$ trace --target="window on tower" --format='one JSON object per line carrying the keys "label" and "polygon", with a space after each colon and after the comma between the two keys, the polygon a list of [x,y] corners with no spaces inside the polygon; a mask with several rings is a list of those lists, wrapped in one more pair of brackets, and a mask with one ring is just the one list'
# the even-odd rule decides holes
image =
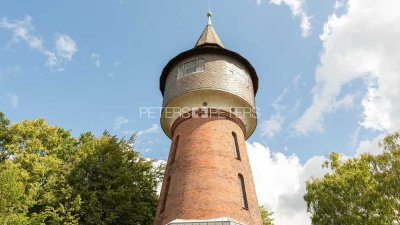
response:
{"label": "window on tower", "polygon": [[169,188],[171,177],[168,177],[166,184],[166,185],[165,189],[166,188],[164,193],[162,205],[160,211],[160,213],[164,212],[166,207],[168,192],[169,192]]}
{"label": "window on tower", "polygon": [[242,174],[238,174],[240,188],[242,201],[242,208],[247,209],[248,209],[248,205],[246,191],[245,186],[244,179]]}
{"label": "window on tower", "polygon": [[239,66],[235,64],[230,62],[226,62],[226,66],[227,74],[234,77],[234,78],[239,80],[247,84],[247,88],[248,86],[248,78],[249,76],[246,71]]}
{"label": "window on tower", "polygon": [[178,67],[178,74],[177,79],[179,79],[186,75],[198,72],[202,72],[205,71],[205,63],[206,63],[205,59],[201,58],[200,59],[196,59],[185,63]]}
{"label": "window on tower", "polygon": [[175,161],[176,153],[178,146],[179,139],[179,135],[177,135],[177,136],[172,144],[172,148],[171,155],[170,164],[173,164]]}
{"label": "window on tower", "polygon": [[239,148],[237,137],[236,133],[234,132],[232,132],[233,147],[235,155],[235,158],[239,160],[241,160]]}

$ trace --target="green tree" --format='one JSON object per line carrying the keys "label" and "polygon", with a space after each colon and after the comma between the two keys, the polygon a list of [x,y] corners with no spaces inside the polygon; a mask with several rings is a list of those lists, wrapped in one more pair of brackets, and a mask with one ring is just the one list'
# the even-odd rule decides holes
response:
{"label": "green tree", "polygon": [[151,224],[154,216],[158,197],[156,192],[158,172],[153,168],[153,162],[139,157],[138,153],[133,151],[133,139],[127,140],[119,139],[106,133],[101,137],[97,139],[91,138],[90,134],[84,135],[80,138],[86,142],[81,145],[82,152],[87,153],[87,156],[79,162],[72,172],[69,178],[70,182],[73,186],[75,196],[81,196],[82,202],[80,212],[80,224],[87,225],[91,224],[102,225],[139,225],[144,225]]}
{"label": "green tree", "polygon": [[263,224],[264,225],[273,225],[273,219],[271,217],[273,213],[268,211],[264,206],[260,206],[260,211]]}
{"label": "green tree", "polygon": [[342,160],[340,155],[336,153],[331,153],[329,161],[324,162],[324,167],[328,168],[332,171],[324,175],[324,177],[319,179],[312,179],[307,182],[306,187],[307,191],[304,197],[307,203],[308,210],[312,215],[312,223],[317,225],[340,224],[363,225],[384,225],[396,224],[400,222],[400,182],[400,133],[395,133],[385,137],[382,144],[384,148],[384,152],[379,155],[363,154],[358,157]]}
{"label": "green tree", "polygon": [[3,154],[4,150],[4,146],[7,139],[8,129],[8,125],[9,127],[10,122],[1,111],[0,114],[0,164],[6,158]]}
{"label": "green tree", "polygon": [[0,111],[0,225],[42,225],[113,224],[127,224],[142,225],[151,224],[156,209],[157,197],[156,190],[163,167],[154,168],[152,161],[141,158],[138,153],[133,150],[134,139],[126,140],[121,140],[106,133],[100,137],[96,137],[90,132],[83,133],[79,138],[73,138],[70,131],[48,124],[42,119],[18,122],[11,125],[8,119]]}
{"label": "green tree", "polygon": [[[1,155],[6,162],[11,162],[15,165],[8,167],[26,174],[26,179],[22,180],[25,191],[25,199],[20,199],[20,203],[27,207],[25,213],[29,219],[29,224],[77,224],[78,214],[74,213],[79,207],[80,201],[79,197],[71,198],[72,189],[67,182],[66,177],[71,169],[71,165],[75,159],[74,155],[76,151],[77,140],[71,137],[70,132],[58,127],[49,125],[42,119],[37,120],[23,121],[9,126],[6,131],[6,138],[3,138],[3,146],[1,150]],[[9,169],[6,174],[11,172]]]}
{"label": "green tree", "polygon": [[26,214],[27,210],[27,205],[29,205],[29,199],[25,195],[25,190],[26,186],[24,181],[27,179],[27,173],[19,168],[13,163],[9,160],[4,160],[0,165],[0,224],[19,225],[28,224],[28,218]]}

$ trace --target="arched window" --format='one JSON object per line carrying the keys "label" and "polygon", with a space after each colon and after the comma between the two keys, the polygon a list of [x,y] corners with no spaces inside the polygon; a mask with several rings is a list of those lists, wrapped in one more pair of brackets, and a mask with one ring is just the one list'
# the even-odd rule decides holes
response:
{"label": "arched window", "polygon": [[171,177],[168,177],[167,181],[166,182],[165,193],[163,197],[163,200],[161,208],[160,213],[164,212],[165,210],[167,199],[168,194],[169,190],[169,188]]}
{"label": "arched window", "polygon": [[234,148],[235,158],[239,160],[241,160],[239,148],[237,137],[237,136],[235,132],[232,132],[233,148]]}
{"label": "arched window", "polygon": [[177,136],[172,144],[173,148],[172,146],[171,153],[171,157],[170,164],[173,164],[175,161],[176,153],[178,146],[179,139],[179,135],[177,135]]}
{"label": "arched window", "polygon": [[241,194],[242,202],[242,206],[244,209],[248,209],[248,205],[246,192],[244,179],[242,174],[238,174],[239,181]]}

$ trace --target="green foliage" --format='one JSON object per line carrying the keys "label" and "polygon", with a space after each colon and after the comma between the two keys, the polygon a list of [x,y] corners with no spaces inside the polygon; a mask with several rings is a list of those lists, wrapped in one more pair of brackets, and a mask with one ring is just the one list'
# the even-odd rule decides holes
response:
{"label": "green foliage", "polygon": [[72,137],[70,132],[59,127],[49,125],[42,119],[21,122],[10,125],[9,121],[0,112],[0,224],[9,225],[45,225],[105,224],[150,224],[155,211],[157,198],[156,189],[159,173],[153,167],[152,162],[139,157],[138,153],[132,151],[133,139],[126,141],[106,134],[98,138],[90,132],[84,133],[77,139]]}
{"label": "green foliage", "polygon": [[26,186],[25,183],[28,174],[24,171],[19,168],[9,160],[5,160],[0,166],[0,224],[28,224],[28,219],[26,213],[29,200],[25,195],[25,190]]}
{"label": "green foliage", "polygon": [[264,206],[260,206],[260,211],[263,224],[264,225],[273,225],[273,219],[271,217],[273,213],[268,211]]}
{"label": "green foliage", "polygon": [[379,155],[362,154],[358,157],[345,160],[341,160],[341,156],[336,153],[331,153],[329,161],[325,162],[324,167],[330,168],[331,172],[326,174],[322,179],[313,179],[307,182],[307,192],[304,197],[307,203],[308,210],[312,215],[312,223],[317,225],[334,224],[373,225],[396,224],[400,222],[399,212],[400,206],[400,133],[395,133],[385,137],[382,144],[384,148],[384,152]]}
{"label": "green foliage", "polygon": [[5,157],[3,154],[4,149],[4,145],[7,139],[8,133],[8,127],[10,123],[10,122],[1,111],[0,114],[0,164],[4,159],[5,161]]}
{"label": "green foliage", "polygon": [[134,152],[130,141],[120,140],[105,133],[103,137],[89,141],[82,145],[82,149],[89,154],[82,160],[78,164],[71,173],[70,178],[70,182],[73,186],[75,196],[81,196],[83,202],[80,212],[80,224],[95,224],[99,225],[114,224],[139,224],[144,225],[152,223],[152,219],[155,212],[158,197],[156,191],[157,183],[152,161],[146,160],[139,157],[138,153]]}

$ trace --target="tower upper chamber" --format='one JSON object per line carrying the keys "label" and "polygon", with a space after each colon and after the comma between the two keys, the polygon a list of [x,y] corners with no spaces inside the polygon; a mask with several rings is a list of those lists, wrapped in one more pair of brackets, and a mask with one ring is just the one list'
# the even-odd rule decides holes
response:
{"label": "tower upper chamber", "polygon": [[249,61],[236,52],[226,49],[215,31],[211,23],[211,15],[209,14],[209,22],[206,26],[200,37],[193,48],[179,54],[168,62],[162,72],[160,79],[160,89],[163,96],[163,110],[161,116],[161,125],[165,133],[171,138],[173,131],[173,123],[186,112],[199,108],[212,108],[231,113],[240,118],[245,128],[245,135],[246,140],[252,134],[256,127],[255,97],[258,87],[258,77],[255,70]]}

